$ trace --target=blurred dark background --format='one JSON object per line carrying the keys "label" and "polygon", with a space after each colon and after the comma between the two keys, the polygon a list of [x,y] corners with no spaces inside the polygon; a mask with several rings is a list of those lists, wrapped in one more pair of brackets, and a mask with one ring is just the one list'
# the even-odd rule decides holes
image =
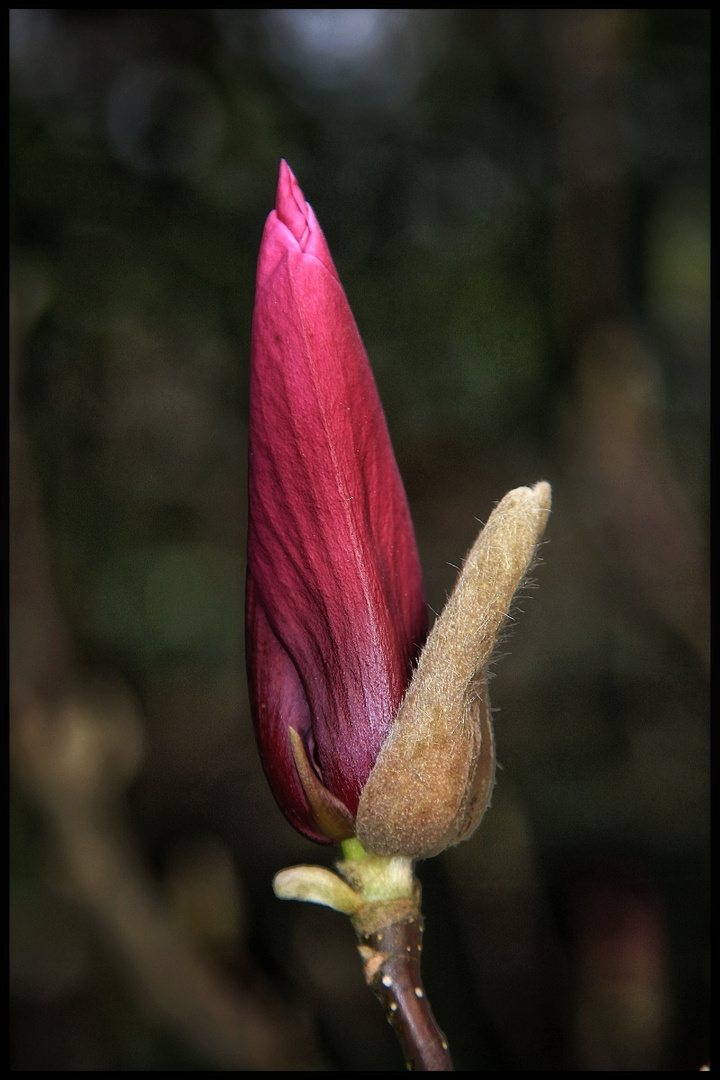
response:
{"label": "blurred dark background", "polygon": [[297,837],[275,806],[256,756],[246,694],[243,635],[247,376],[255,261],[282,156],[290,163],[325,232],[372,362],[413,511],[431,608],[438,612],[478,527],[509,487],[550,480],[555,502],[542,557],[492,685],[500,772],[492,807],[474,839],[420,866],[426,919],[425,983],[459,1069],[697,1069],[709,1056],[709,84],[710,26],[708,10],[155,10],[15,9],[10,12],[11,560],[11,1067],[17,1070],[402,1069],[401,1052],[363,980],[349,921],[330,910],[275,900],[271,876],[294,862],[331,862],[332,854]]}

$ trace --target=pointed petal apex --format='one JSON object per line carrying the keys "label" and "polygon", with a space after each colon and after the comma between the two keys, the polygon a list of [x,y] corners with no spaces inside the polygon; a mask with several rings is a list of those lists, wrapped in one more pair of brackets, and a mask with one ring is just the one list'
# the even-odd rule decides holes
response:
{"label": "pointed petal apex", "polygon": [[309,233],[308,213],[309,207],[305,200],[301,189],[292,171],[285,160],[281,160],[279,179],[276,198],[276,212],[278,220],[287,227],[302,249]]}

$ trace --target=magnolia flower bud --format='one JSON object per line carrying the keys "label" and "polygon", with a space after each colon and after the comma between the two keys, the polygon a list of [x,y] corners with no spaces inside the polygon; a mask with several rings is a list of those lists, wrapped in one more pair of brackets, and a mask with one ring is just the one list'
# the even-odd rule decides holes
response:
{"label": "magnolia flower bud", "polygon": [[[511,491],[494,511],[469,555],[457,585],[412,671],[427,629],[422,576],[408,506],[370,366],[320,226],[286,162],[281,164],[276,204],[266,223],[259,256],[251,351],[247,632],[248,679],[253,716],[262,761],[277,801],[294,827],[319,843],[359,841],[364,854],[410,860],[434,854],[472,833],[488,804],[494,780],[494,750],[485,672],[499,633],[544,529],[551,504],[548,483]],[[318,893],[317,875],[301,888]],[[283,888],[298,889],[297,875]]]}
{"label": "magnolia flower bud", "polygon": [[447,1043],[428,1006],[419,973],[422,926],[419,884],[413,876],[413,859],[431,856],[472,833],[488,804],[494,782],[495,760],[486,671],[514,596],[531,563],[548,518],[552,493],[547,482],[509,492],[496,508],[471,551],[453,593],[418,657],[428,628],[421,572],[408,506],[369,363],[320,226],[286,162],[281,163],[276,204],[266,223],[259,256],[251,351],[248,567],[246,602],[248,679],[252,712],[262,762],[277,801],[291,823],[309,839],[343,846],[336,874],[322,867],[299,866],[280,872],[273,881],[277,897],[324,904],[351,916],[365,973],[399,1037],[410,1069],[451,1071]]}
{"label": "magnolia flower bud", "polygon": [[247,652],[250,698],[262,762],[279,805],[293,825],[311,840],[336,843],[353,836],[358,800],[406,690],[414,662],[427,632],[427,614],[420,566],[409,509],[369,362],[320,226],[286,162],[281,163],[276,204],[266,223],[259,256],[251,349],[247,609]]}
{"label": "magnolia flower bud", "polygon": [[512,599],[523,580],[545,528],[551,504],[551,487],[542,481],[533,488],[522,487],[508,493],[493,512],[469,554],[452,595],[431,632],[397,716],[362,793],[356,819],[356,834],[365,849],[379,855],[404,855],[411,858],[428,857],[465,838],[475,829],[488,805],[494,781],[495,757],[487,685],[487,668],[500,631],[508,615]]}

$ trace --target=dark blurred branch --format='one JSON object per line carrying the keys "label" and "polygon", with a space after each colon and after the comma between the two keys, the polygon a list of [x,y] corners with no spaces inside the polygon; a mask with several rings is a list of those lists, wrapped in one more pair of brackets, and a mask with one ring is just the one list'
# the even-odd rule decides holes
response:
{"label": "dark blurred branch", "polygon": [[546,68],[551,74],[550,116],[554,130],[552,179],[554,191],[549,271],[555,328],[561,344],[571,352],[596,320],[625,309],[627,284],[624,254],[629,218],[629,164],[618,104],[622,98],[627,56],[638,17],[636,12],[619,10],[563,10],[545,11],[541,17],[547,44]]}
{"label": "dark blurred branch", "polygon": [[581,461],[597,497],[596,518],[611,544],[611,556],[650,610],[691,646],[706,667],[710,661],[710,569],[708,543],[696,514],[675,475],[672,462],[655,409],[655,367],[651,351],[636,330],[625,322],[612,321],[598,325],[586,342],[580,361],[577,435]]}
{"label": "dark blurred branch", "polygon": [[549,271],[554,303],[554,319],[559,340],[580,365],[577,437],[586,480],[585,499],[597,508],[597,519],[606,528],[619,573],[626,572],[647,606],[687,641],[706,665],[709,661],[709,562],[707,541],[674,471],[658,418],[653,414],[654,362],[646,344],[627,316],[634,302],[627,248],[631,225],[631,167],[627,133],[623,130],[620,103],[626,96],[628,58],[642,13],[633,10],[546,11],[542,17],[548,44],[548,68],[553,74],[551,103],[554,120],[554,178],[556,189]]}
{"label": "dark blurred branch", "polygon": [[29,695],[50,701],[55,700],[67,691],[74,661],[71,643],[56,604],[47,555],[47,548],[39,507],[39,495],[22,430],[17,396],[19,341],[22,317],[16,297],[11,293],[10,305],[9,466],[9,573],[10,595],[10,678],[11,706],[21,708],[23,698]]}

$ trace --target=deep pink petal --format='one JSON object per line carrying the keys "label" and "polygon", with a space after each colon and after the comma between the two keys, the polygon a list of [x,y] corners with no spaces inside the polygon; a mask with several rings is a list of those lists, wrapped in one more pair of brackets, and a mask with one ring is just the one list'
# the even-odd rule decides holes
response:
{"label": "deep pink petal", "polygon": [[[254,716],[264,762],[276,796],[290,818],[287,793],[280,795],[281,783],[297,783],[286,733],[290,725],[301,733],[322,781],[355,814],[360,794],[394,718],[426,631],[426,611],[420,567],[408,507],[370,367],[356,326],[319,225],[286,163],[282,163],[275,210],[266,223],[259,258],[251,356],[248,575],[248,655]],[[292,792],[293,812],[310,836],[307,805]],[[270,640],[286,660],[272,670]],[[249,630],[266,625],[255,640]]]}
{"label": "deep pink petal", "polygon": [[295,766],[287,733],[288,719],[308,744],[312,738],[309,705],[302,684],[291,659],[270,628],[261,606],[255,598],[253,579],[248,575],[247,590],[247,641],[253,645],[248,650],[248,674],[250,698],[254,705],[256,731],[262,764],[278,803],[292,825],[311,839],[323,843],[327,840],[318,830],[310,812]]}

